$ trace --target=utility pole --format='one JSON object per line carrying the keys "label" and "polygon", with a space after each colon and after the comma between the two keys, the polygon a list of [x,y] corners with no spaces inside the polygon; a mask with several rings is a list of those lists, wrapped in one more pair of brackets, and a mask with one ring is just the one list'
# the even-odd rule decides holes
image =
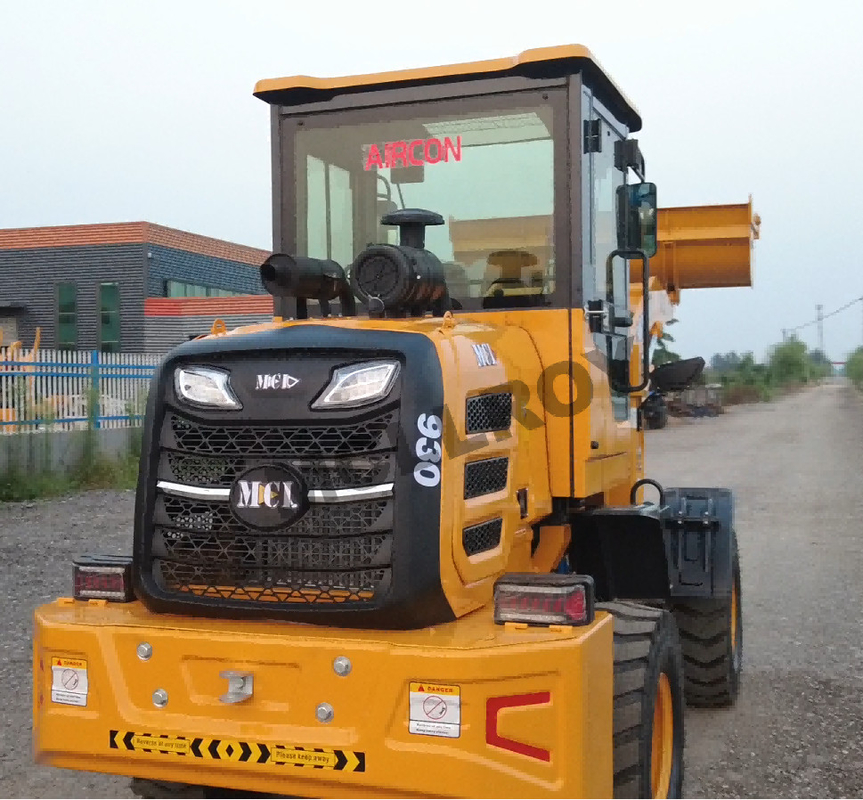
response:
{"label": "utility pole", "polygon": [[820,305],[816,305],[818,325],[818,337],[819,349],[823,355],[825,354],[823,333],[823,306],[819,304]]}

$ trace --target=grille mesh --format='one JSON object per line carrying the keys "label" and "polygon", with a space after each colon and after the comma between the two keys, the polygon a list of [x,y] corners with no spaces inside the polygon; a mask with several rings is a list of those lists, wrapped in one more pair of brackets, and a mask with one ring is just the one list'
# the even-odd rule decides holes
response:
{"label": "grille mesh", "polygon": [[335,603],[372,601],[389,587],[392,571],[388,568],[345,571],[316,572],[274,568],[247,568],[230,565],[203,565],[179,563],[156,559],[154,565],[156,578],[164,589],[192,594],[197,596],[226,599],[283,603]]}
{"label": "grille mesh", "polygon": [[[309,489],[335,490],[375,485],[389,481],[395,454],[383,453],[351,458],[318,460],[286,459],[287,463],[299,471]],[[254,461],[233,457],[212,457],[188,455],[171,452],[166,455],[167,460],[166,471],[170,473],[167,479],[188,485],[229,487],[242,473],[256,465]]]}
{"label": "grille mesh", "polygon": [[191,564],[210,565],[214,564],[251,567],[282,568],[297,570],[349,570],[363,567],[388,565],[391,553],[391,533],[385,533],[351,537],[308,537],[239,536],[223,537],[200,533],[187,533],[157,527],[153,548],[170,560]]}
{"label": "grille mesh", "polygon": [[506,487],[508,468],[508,457],[500,457],[471,462],[465,465],[464,492],[464,498],[468,499],[502,490]]}
{"label": "grille mesh", "polygon": [[466,554],[470,556],[496,548],[500,544],[502,529],[502,519],[498,518],[463,529],[463,546]]}
{"label": "grille mesh", "polygon": [[[151,534],[149,554],[151,575],[160,589],[170,595],[256,603],[331,604],[380,602],[392,585],[394,498],[312,503],[302,517],[276,530],[256,530],[236,517],[226,498],[192,499],[157,491],[148,524]],[[370,418],[333,423],[330,416],[305,425],[252,422],[233,425],[231,415],[217,421],[200,419],[172,409],[162,418],[157,479],[189,486],[228,489],[250,468],[284,464],[299,473],[306,489],[328,491],[360,488],[394,482],[399,411],[394,409]]]}
{"label": "grille mesh", "polygon": [[207,424],[190,420],[175,414],[171,415],[169,425],[179,449],[195,455],[256,456],[276,457],[297,456],[332,456],[364,453],[394,446],[387,434],[396,417],[396,412],[389,412],[366,421],[340,426],[292,426],[264,427],[250,426],[230,427]]}
{"label": "grille mesh", "polygon": [[[352,503],[312,504],[306,514],[287,528],[291,535],[308,536],[348,536],[367,532],[373,526],[384,521],[382,517],[390,501],[385,499]],[[213,503],[165,495],[162,500],[164,515],[163,521],[165,525],[187,531],[227,534],[237,533],[255,535],[263,535],[236,519],[226,502]]]}
{"label": "grille mesh", "polygon": [[480,395],[469,398],[466,403],[466,432],[469,434],[510,429],[512,413],[512,393],[496,393]]}

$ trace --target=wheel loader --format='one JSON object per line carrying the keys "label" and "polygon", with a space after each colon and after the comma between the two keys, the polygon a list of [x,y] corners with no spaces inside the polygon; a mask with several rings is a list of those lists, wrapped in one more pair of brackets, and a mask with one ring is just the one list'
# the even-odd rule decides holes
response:
{"label": "wheel loader", "polygon": [[641,116],[584,46],[561,46],[493,61],[339,78],[294,77],[260,81],[253,94],[271,106],[274,252],[260,267],[262,284],[273,297],[274,320],[184,342],[165,357],[149,390],[130,555],[83,555],[71,565],[74,591],[35,610],[33,709],[34,758],[41,764],[127,776],[141,796],[223,796],[232,792],[308,797],[680,797],[684,771],[684,705],[719,706],[735,702],[742,659],[740,571],[730,490],[706,487],[666,488],[645,476],[642,406],[648,383],[664,391],[689,384],[704,365],[697,358],[649,371],[649,349],[682,289],[750,284],[750,253],[760,223],[749,204],[660,210],[637,139]]}

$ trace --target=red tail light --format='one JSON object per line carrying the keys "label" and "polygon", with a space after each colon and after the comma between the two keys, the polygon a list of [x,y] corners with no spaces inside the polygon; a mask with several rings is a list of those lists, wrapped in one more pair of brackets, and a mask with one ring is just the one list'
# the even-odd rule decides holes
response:
{"label": "red tail light", "polygon": [[513,573],[501,577],[496,583],[494,589],[494,614],[496,623],[514,622],[540,626],[559,625],[585,625],[591,623],[594,617],[594,594],[592,577],[584,575]]}
{"label": "red tail light", "polygon": [[134,599],[131,578],[132,559],[126,556],[104,555],[97,556],[85,555],[74,561],[74,597],[79,600],[94,599],[102,599],[120,602],[128,602]]}

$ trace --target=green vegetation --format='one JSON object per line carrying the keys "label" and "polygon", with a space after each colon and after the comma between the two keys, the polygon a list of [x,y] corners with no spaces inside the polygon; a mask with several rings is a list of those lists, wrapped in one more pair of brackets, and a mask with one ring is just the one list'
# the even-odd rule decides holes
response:
{"label": "green vegetation", "polygon": [[764,363],[757,363],[751,351],[740,355],[735,352],[713,355],[705,375],[706,383],[720,383],[724,387],[723,400],[725,404],[765,401],[772,399],[778,391],[789,391],[829,376],[833,373],[831,362],[820,350],[807,350],[806,345],[794,337],[771,348],[768,358]]}
{"label": "green vegetation", "polygon": [[859,389],[863,389],[863,347],[859,347],[847,358],[845,366],[845,374],[853,383]]}
{"label": "green vegetation", "polygon": [[655,339],[655,348],[651,360],[651,364],[655,367],[667,363],[681,360],[681,356],[675,352],[671,351],[667,346],[669,342],[674,343],[674,337],[667,333],[666,327],[678,322],[678,319],[672,319],[664,324],[662,333]]}
{"label": "green vegetation", "polygon": [[[128,441],[125,451],[112,458],[100,450],[96,421],[97,397],[90,393],[87,399],[88,419],[84,430],[54,433],[49,429],[56,418],[50,408],[43,408],[25,418],[37,418],[44,429],[0,437],[0,502],[26,501],[55,496],[60,496],[88,489],[128,489],[136,487],[142,432],[140,428],[127,429]],[[57,469],[53,451],[58,436],[69,442],[78,438],[76,463]],[[29,405],[23,392],[16,399],[16,407],[25,413]],[[130,408],[128,413],[140,416],[140,410]]]}
{"label": "green vegetation", "polygon": [[3,437],[1,444],[6,452],[7,467],[0,472],[0,502],[26,501],[55,496],[60,496],[88,489],[130,489],[136,486],[141,436],[131,429],[127,451],[113,458],[98,450],[98,434],[93,428],[78,432],[66,432],[60,435],[68,437],[80,435],[84,439],[77,464],[60,469],[55,468],[52,451],[54,435],[50,432],[24,433]]}

